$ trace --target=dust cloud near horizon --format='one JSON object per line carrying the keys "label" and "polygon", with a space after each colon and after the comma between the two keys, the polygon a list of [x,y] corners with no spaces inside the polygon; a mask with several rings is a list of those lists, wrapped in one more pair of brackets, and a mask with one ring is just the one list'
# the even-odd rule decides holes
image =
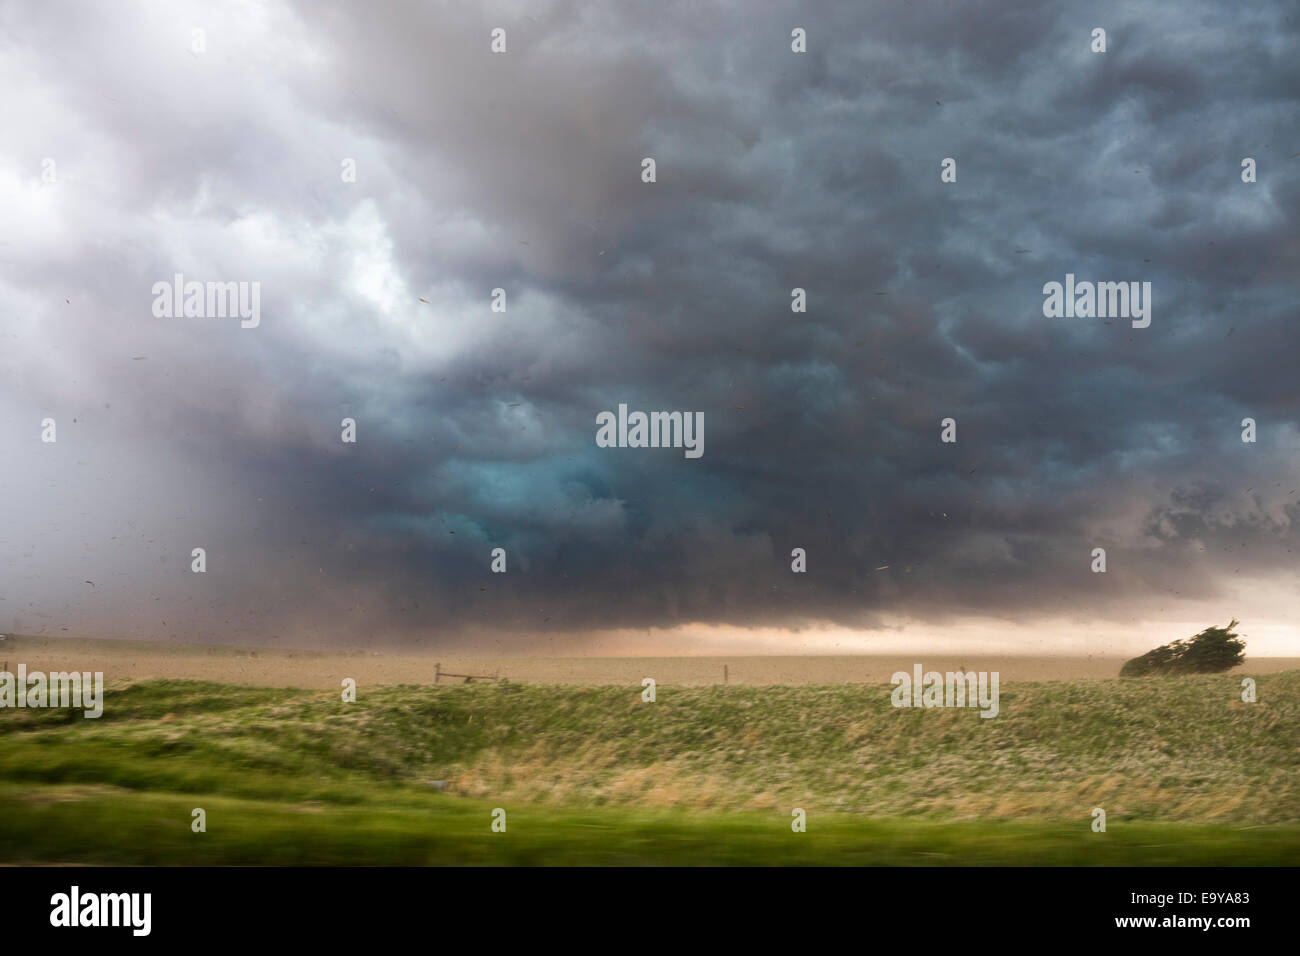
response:
{"label": "dust cloud near horizon", "polygon": [[[0,659],[14,669],[21,663],[30,671],[102,671],[109,685],[159,678],[206,680],[255,686],[298,687],[334,691],[348,676],[363,686],[410,684],[451,684],[502,679],[519,682],[594,685],[623,684],[636,689],[643,677],[652,676],[661,686],[839,684],[843,683],[886,684],[897,671],[911,672],[918,663],[927,671],[997,671],[1004,682],[1117,678],[1123,657],[1006,654],[865,654],[685,656],[467,656],[428,650],[362,648],[326,650],[9,636],[0,643]],[[1226,674],[1258,675],[1300,669],[1300,658],[1249,658]]]}

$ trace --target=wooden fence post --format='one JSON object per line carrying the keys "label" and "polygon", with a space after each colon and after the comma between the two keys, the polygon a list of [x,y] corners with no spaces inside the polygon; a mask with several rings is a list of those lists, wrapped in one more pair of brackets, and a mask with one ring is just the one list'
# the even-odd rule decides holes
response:
{"label": "wooden fence post", "polygon": [[435,684],[439,683],[440,677],[440,663],[435,663]]}

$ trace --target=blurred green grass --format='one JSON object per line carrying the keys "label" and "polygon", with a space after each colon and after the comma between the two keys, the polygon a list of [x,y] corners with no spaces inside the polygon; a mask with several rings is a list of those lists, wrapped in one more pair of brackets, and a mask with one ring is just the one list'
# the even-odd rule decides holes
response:
{"label": "blurred green grass", "polygon": [[[58,710],[0,710],[0,861],[159,864],[679,864],[1294,865],[1300,862],[1300,671],[1259,677],[1259,703],[1241,704],[1239,675],[1003,685],[1000,717],[981,720],[976,710],[894,709],[886,685],[659,688],[656,703],[642,703],[639,688],[502,684],[360,688],[358,702],[344,704],[337,693],[255,689],[192,681],[149,681],[111,689],[99,721]],[[790,832],[793,807],[808,810],[808,833]],[[1091,809],[1106,808],[1108,833],[1091,833]],[[507,833],[490,832],[491,808],[507,810]],[[190,832],[192,808],[208,811],[208,832]]]}
{"label": "blurred green grass", "polygon": [[[791,833],[788,816],[748,812],[508,807],[506,832],[490,832],[492,803],[428,794],[342,806],[203,797],[93,787],[0,785],[0,841],[7,863],[69,863],[151,865],[820,865],[1262,866],[1294,864],[1300,857],[1300,827],[1233,828],[1168,824],[1131,824],[1092,834],[1086,820],[1076,824],[941,822],[856,817],[848,814],[811,815],[807,833]],[[201,805],[207,813],[207,833],[190,832],[191,809]]]}

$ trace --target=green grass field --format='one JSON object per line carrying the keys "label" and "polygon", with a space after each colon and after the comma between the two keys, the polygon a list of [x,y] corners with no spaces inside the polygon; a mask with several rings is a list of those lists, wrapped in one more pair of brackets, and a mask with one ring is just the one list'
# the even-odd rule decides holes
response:
{"label": "green grass field", "polygon": [[[85,720],[78,711],[0,709],[0,863],[232,864],[1283,865],[1300,864],[1300,671],[1259,677],[1259,702],[1241,703],[1239,676],[1004,684],[999,717],[981,720],[976,710],[901,710],[890,707],[887,685],[659,688],[656,703],[642,703],[639,688],[504,684],[361,688],[357,703],[343,703],[337,693],[249,688],[189,681],[147,681],[110,690],[101,720]],[[1107,833],[1090,831],[1092,808],[1107,810]],[[191,832],[191,809],[207,811],[207,833]],[[791,832],[791,810],[807,811],[807,833]],[[506,810],[506,833],[491,832],[491,811]]]}

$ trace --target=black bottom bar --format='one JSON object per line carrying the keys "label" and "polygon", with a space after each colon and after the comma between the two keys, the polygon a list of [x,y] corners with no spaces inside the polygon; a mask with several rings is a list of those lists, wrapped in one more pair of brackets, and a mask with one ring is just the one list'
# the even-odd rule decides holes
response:
{"label": "black bottom bar", "polygon": [[[1283,936],[1296,922],[1291,899],[1298,869],[974,869],[762,870],[664,869],[401,869],[0,867],[5,943],[46,936],[116,939],[132,944],[243,940],[356,944],[414,935],[431,945],[462,945],[464,935],[481,936],[485,946],[516,937],[551,946],[578,939],[679,945],[684,924],[693,925],[691,939],[826,940],[838,936],[903,945],[937,944],[942,952],[1016,938],[1024,931],[1042,943],[1130,937],[1135,943],[1203,941],[1221,948]],[[77,921],[119,918],[116,926],[53,926],[50,917],[70,924],[74,885],[79,903]],[[147,894],[148,936],[134,934],[145,922],[144,896],[103,898],[102,894]]]}

